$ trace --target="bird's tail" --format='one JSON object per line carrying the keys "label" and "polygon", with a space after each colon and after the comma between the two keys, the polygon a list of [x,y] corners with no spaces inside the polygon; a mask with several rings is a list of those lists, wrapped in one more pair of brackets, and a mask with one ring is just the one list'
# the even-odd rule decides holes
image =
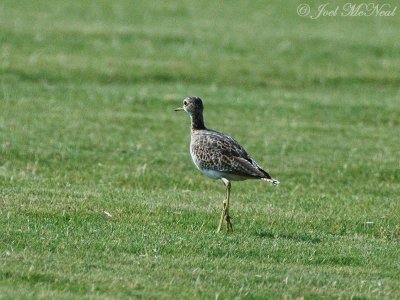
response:
{"label": "bird's tail", "polygon": [[278,185],[280,183],[277,179],[271,178],[260,178],[265,181],[273,184],[274,185]]}
{"label": "bird's tail", "polygon": [[264,175],[263,179],[262,177],[261,179],[265,181],[273,184],[274,185],[278,185],[280,182],[276,179],[272,178],[267,172],[260,168],[258,168]]}

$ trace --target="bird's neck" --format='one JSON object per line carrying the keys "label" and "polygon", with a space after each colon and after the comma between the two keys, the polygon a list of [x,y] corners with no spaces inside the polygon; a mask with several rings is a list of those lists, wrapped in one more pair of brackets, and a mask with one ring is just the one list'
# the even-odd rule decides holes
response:
{"label": "bird's neck", "polygon": [[206,129],[205,124],[204,126],[203,114],[201,113],[191,114],[191,126],[192,130],[197,130]]}

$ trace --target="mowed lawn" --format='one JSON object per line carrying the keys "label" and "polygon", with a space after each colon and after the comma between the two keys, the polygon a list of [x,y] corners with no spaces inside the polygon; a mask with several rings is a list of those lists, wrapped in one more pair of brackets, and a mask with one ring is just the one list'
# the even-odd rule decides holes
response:
{"label": "mowed lawn", "polygon": [[[125,298],[162,299],[332,299],[400,299],[400,11],[393,17],[323,17],[313,20],[296,15],[298,1],[183,1],[21,1],[1,0],[0,10],[0,299],[60,298],[102,299]],[[232,189],[233,234],[215,233],[224,197],[224,184],[203,177],[192,164],[189,152],[190,121],[186,114],[172,111],[188,95],[198,95],[204,100],[206,126],[227,133],[243,144],[255,160],[282,183],[276,188],[261,181],[233,182]],[[323,2],[308,1],[313,10]]]}

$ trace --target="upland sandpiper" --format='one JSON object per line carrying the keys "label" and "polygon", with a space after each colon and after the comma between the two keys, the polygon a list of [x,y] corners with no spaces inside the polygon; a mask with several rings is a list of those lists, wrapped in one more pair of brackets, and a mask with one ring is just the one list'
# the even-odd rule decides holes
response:
{"label": "upland sandpiper", "polygon": [[279,184],[278,180],[274,179],[255,162],[247,153],[242,146],[231,137],[205,127],[203,116],[203,104],[201,99],[197,97],[188,97],[183,100],[183,106],[175,109],[177,111],[185,110],[190,116],[191,120],[191,134],[190,151],[192,159],[197,168],[205,175],[213,179],[221,179],[226,188],[226,198],[223,202],[223,208],[220,221],[217,230],[219,232],[224,220],[226,223],[226,230],[229,232],[233,230],[230,216],[229,215],[230,197],[231,181],[238,181],[250,179],[260,179],[275,185]]}

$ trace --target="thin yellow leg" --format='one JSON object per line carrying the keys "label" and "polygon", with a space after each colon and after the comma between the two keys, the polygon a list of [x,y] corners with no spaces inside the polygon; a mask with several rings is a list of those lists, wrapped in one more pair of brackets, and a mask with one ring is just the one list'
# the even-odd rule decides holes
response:
{"label": "thin yellow leg", "polygon": [[226,187],[226,198],[223,203],[223,208],[220,221],[217,230],[218,233],[221,229],[221,227],[224,220],[226,222],[226,226],[227,232],[229,232],[233,231],[231,220],[231,218],[229,215],[230,194],[230,192],[231,185],[230,181],[224,178],[221,179]]}
{"label": "thin yellow leg", "polygon": [[225,216],[226,228],[227,232],[232,232],[233,230],[232,224],[231,221],[231,217],[229,215],[230,197],[230,192],[231,184],[228,180],[227,187],[227,198],[226,211]]}
{"label": "thin yellow leg", "polygon": [[226,198],[223,202],[223,207],[220,220],[217,230],[217,233],[220,232],[222,224],[225,218],[226,210]]}

